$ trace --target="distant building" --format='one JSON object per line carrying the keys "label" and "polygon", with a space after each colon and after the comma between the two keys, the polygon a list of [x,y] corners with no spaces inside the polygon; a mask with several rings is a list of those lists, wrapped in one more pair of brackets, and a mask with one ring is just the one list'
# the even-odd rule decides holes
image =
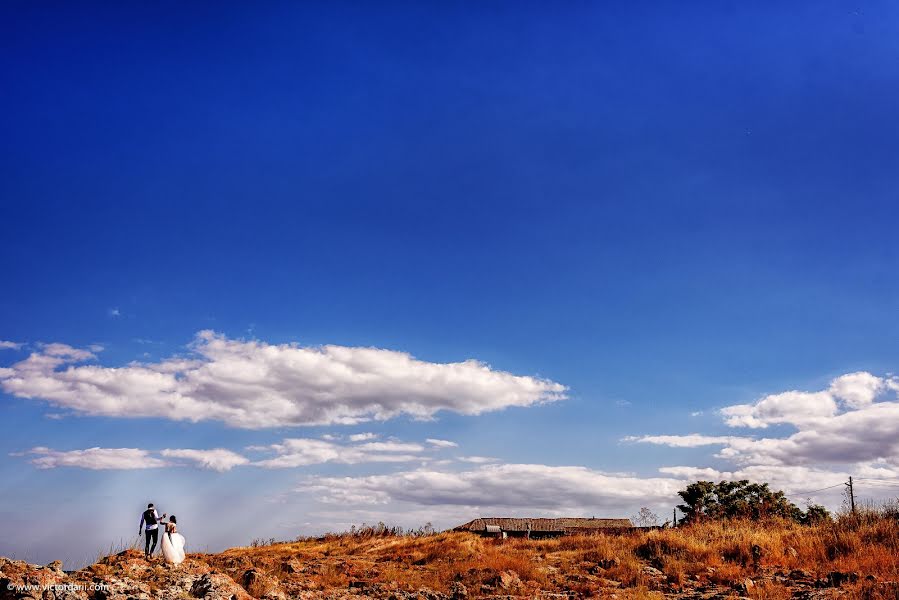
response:
{"label": "distant building", "polygon": [[512,537],[524,537],[535,538],[554,537],[572,534],[584,534],[604,532],[618,532],[634,529],[631,520],[624,518],[519,518],[493,517],[491,518],[478,518],[454,528],[454,531],[466,531],[484,536],[501,538]]}

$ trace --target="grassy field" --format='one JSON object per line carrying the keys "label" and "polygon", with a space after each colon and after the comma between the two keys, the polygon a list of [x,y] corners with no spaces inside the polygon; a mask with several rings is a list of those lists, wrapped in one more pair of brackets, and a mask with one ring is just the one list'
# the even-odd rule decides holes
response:
{"label": "grassy field", "polygon": [[614,535],[569,536],[543,540],[511,539],[506,540],[484,539],[468,533],[442,533],[424,536],[366,535],[338,535],[256,547],[238,548],[202,558],[238,580],[246,568],[260,569],[285,583],[302,580],[305,590],[363,589],[384,585],[410,591],[426,588],[449,594],[463,584],[472,597],[500,591],[511,595],[535,596],[549,591],[584,597],[614,588],[619,597],[659,597],[661,593],[678,594],[699,588],[719,586],[752,598],[790,598],[798,587],[825,588],[833,592],[833,597],[896,598],[896,589],[887,583],[899,580],[899,521],[895,517],[866,513],[809,526],[787,521],[712,521],[679,527]]}
{"label": "grassy field", "polygon": [[378,528],[280,543],[269,540],[215,554],[191,553],[182,565],[167,565],[157,557],[148,562],[141,551],[129,548],[104,557],[84,569],[65,574],[58,564],[43,566],[0,558],[0,580],[9,585],[74,583],[84,585],[101,582],[129,597],[266,599],[381,600],[465,600],[477,598],[662,598],[684,600],[747,598],[758,600],[830,600],[899,600],[899,514],[894,510],[867,510],[807,525],[791,520],[709,520],[673,528],[559,537],[552,539],[491,539],[460,532],[433,533],[426,528],[411,534]]}

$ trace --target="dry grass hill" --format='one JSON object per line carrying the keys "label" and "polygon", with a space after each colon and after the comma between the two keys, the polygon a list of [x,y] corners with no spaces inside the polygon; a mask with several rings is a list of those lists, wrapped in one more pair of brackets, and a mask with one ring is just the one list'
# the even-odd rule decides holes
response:
{"label": "dry grass hill", "polygon": [[828,599],[899,599],[899,520],[872,514],[849,516],[811,526],[782,521],[713,521],[670,529],[565,536],[557,539],[488,539],[460,531],[418,536],[344,534],[254,547],[234,548],[218,554],[191,554],[178,568],[144,560],[140,551],[128,550],[106,557],[78,572],[64,573],[58,563],[42,567],[0,558],[0,598],[91,599],[105,600],[205,598],[209,600],[260,598],[354,598],[460,600],[467,598],[687,598]]}

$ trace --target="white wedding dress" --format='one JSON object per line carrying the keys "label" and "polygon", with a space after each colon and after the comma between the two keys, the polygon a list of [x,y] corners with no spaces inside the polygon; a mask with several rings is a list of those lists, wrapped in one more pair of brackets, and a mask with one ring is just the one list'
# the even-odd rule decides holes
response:
{"label": "white wedding dress", "polygon": [[185,558],[184,545],[185,547],[185,538],[179,533],[167,533],[163,532],[161,545],[161,549],[165,562],[173,564],[180,564]]}

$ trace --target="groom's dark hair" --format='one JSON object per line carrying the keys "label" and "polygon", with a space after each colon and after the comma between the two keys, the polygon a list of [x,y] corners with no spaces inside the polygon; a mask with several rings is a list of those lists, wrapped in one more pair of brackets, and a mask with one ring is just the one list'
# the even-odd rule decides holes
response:
{"label": "groom's dark hair", "polygon": [[154,506],[153,502],[148,504],[148,509],[153,508]]}

